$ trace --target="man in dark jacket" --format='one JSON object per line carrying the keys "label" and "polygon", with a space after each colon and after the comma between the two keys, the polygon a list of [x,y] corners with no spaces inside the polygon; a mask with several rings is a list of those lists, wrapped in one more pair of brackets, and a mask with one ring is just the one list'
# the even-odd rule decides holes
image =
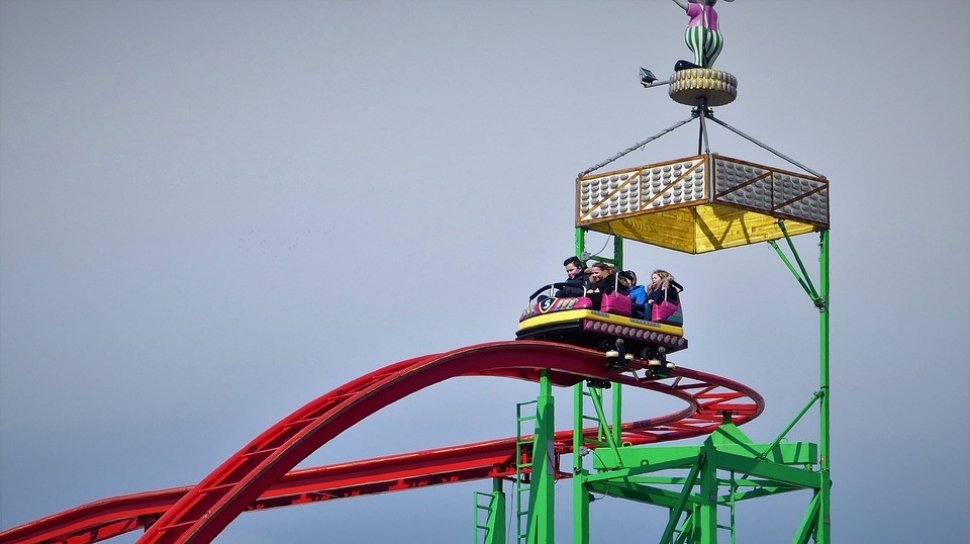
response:
{"label": "man in dark jacket", "polygon": [[564,260],[563,265],[567,274],[567,278],[565,282],[567,285],[556,292],[555,297],[580,297],[584,295],[585,289],[590,286],[589,274],[582,260],[575,256],[571,256]]}

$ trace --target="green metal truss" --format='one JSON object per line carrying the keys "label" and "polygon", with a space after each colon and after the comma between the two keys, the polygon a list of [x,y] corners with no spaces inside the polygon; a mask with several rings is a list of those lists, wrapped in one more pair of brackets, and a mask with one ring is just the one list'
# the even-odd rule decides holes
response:
{"label": "green metal truss", "polygon": [[[738,502],[802,490],[810,490],[813,496],[791,541],[796,544],[831,544],[831,525],[829,339],[829,231],[820,231],[819,251],[820,285],[815,288],[782,221],[778,223],[795,261],[794,265],[774,241],[769,242],[820,312],[819,337],[820,383],[807,404],[771,443],[753,443],[738,427],[726,421],[700,445],[672,446],[621,446],[620,425],[622,421],[622,391],[619,384],[613,384],[610,415],[604,407],[603,390],[580,383],[574,386],[572,497],[574,544],[590,544],[589,516],[592,492],[665,508],[670,512],[660,540],[662,544],[717,544],[719,532],[727,532],[731,543],[736,541],[735,506]],[[517,543],[554,544],[554,471],[556,466],[552,445],[554,401],[547,372],[543,372],[537,401],[531,463],[519,465],[516,478],[517,497],[528,493],[527,509],[517,510],[528,522],[519,526]],[[505,501],[498,481],[491,496],[485,524],[480,522],[478,511],[483,510],[476,495],[476,543],[497,544],[504,541],[504,530],[494,525],[505,519],[492,511]],[[785,441],[789,431],[818,403],[820,424],[818,443]],[[598,258],[622,268],[622,238],[615,236],[613,258]],[[582,429],[593,420],[600,430],[595,441],[582,437]],[[576,228],[576,255],[584,255],[586,229]],[[591,469],[586,467],[582,458],[588,445],[598,448]],[[727,522],[719,522],[719,508],[728,508]],[[526,467],[533,472],[527,483],[521,473]],[[517,463],[523,463],[522,452],[517,450]],[[519,433],[524,418],[519,410]],[[587,399],[594,413],[587,415]]]}

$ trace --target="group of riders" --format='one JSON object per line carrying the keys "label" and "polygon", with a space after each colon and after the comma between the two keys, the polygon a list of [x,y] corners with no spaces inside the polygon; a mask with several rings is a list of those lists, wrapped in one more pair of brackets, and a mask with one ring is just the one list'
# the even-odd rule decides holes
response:
{"label": "group of riders", "polygon": [[583,260],[575,256],[570,256],[562,262],[568,278],[554,295],[558,297],[587,297],[592,301],[594,309],[600,310],[603,296],[615,293],[629,296],[632,304],[632,317],[654,321],[664,321],[669,316],[667,308],[676,308],[680,306],[680,293],[684,289],[669,272],[659,269],[653,271],[648,285],[640,285],[635,272],[631,270],[618,271],[613,265],[602,262],[595,262],[587,268]]}

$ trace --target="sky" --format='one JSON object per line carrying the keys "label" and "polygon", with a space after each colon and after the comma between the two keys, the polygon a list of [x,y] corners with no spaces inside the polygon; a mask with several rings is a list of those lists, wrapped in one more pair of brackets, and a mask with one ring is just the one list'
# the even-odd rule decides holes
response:
{"label": "sky", "polygon": [[[574,250],[574,184],[577,173],[691,115],[661,89],[642,89],[636,77],[641,65],[664,77],[689,53],[683,42],[684,12],[670,1],[318,1],[6,1],[0,4],[0,528],[7,528],[99,498],[196,482],[256,435],[303,404],[360,375],[404,358],[513,337],[520,311],[534,288],[562,276],[561,261]],[[740,1],[718,4],[725,44],[716,66],[739,78],[738,100],[714,111],[723,120],[829,177],[831,185],[832,536],[839,542],[941,542],[966,531],[962,518],[970,508],[970,295],[969,253],[970,3],[962,1]],[[770,442],[810,399],[818,384],[818,313],[774,251],[763,244],[695,256],[628,242],[626,268],[671,270],[683,285],[689,349],[674,358],[678,364],[722,375],[755,388],[766,400],[765,414],[742,428],[755,441]],[[321,539],[449,543],[471,536],[472,492],[492,489],[483,481],[243,514],[216,542],[315,542]],[[462,378],[441,383],[382,410],[320,449],[302,467],[514,435],[515,404],[536,398],[537,385],[507,380]],[[809,501],[805,494],[744,503],[738,510],[739,540],[756,544],[790,540]],[[608,498],[592,503],[593,542],[656,541],[664,518],[660,510]],[[610,166],[631,166],[694,155],[697,135],[693,123]],[[724,155],[785,168],[785,162],[711,124],[711,149]],[[630,394],[623,406],[636,419],[671,411],[663,399]],[[569,541],[569,481],[557,484],[558,541]],[[817,282],[817,234],[796,237],[798,249]],[[789,434],[792,440],[817,441],[815,412]],[[558,428],[570,426],[571,391],[557,391]],[[591,234],[594,251],[610,241]]]}

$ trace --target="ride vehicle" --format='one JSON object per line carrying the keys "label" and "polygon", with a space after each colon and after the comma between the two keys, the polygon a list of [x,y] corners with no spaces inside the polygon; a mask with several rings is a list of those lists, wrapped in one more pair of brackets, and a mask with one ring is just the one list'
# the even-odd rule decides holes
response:
{"label": "ride vehicle", "polygon": [[663,322],[656,322],[632,316],[632,304],[628,295],[619,294],[603,295],[599,305],[601,309],[594,309],[594,301],[584,287],[582,296],[562,296],[560,290],[573,285],[563,281],[542,286],[530,296],[528,307],[521,313],[516,339],[537,339],[583,346],[603,351],[609,361],[616,363],[631,361],[635,358],[643,359],[651,366],[671,367],[666,361],[665,355],[688,348],[688,342],[684,336],[682,312],[678,311]]}

